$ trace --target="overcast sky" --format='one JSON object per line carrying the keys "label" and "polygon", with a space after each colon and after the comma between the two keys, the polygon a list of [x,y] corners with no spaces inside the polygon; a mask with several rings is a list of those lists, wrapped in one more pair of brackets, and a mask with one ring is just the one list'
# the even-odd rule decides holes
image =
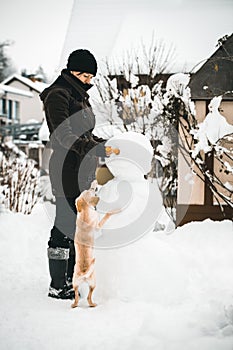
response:
{"label": "overcast sky", "polygon": [[226,34],[230,35],[233,31],[232,21],[233,15],[233,0],[100,0],[76,0],[75,7],[72,0],[42,0],[38,1],[28,0],[0,0],[0,42],[8,39],[14,42],[8,52],[19,72],[24,68],[34,71],[40,64],[50,76],[54,75],[66,62],[69,52],[80,47],[89,48],[96,56],[99,62],[103,57],[114,55],[127,48],[136,47],[141,39],[145,42],[150,40],[153,30],[158,39],[162,39],[168,44],[173,43],[176,48],[176,67],[186,64],[189,70],[194,65],[204,59],[209,57],[216,49],[217,40]]}

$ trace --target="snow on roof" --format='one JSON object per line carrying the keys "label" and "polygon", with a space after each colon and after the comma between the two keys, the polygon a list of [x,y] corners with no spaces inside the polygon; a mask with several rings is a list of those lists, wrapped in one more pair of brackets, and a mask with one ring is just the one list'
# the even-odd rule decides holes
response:
{"label": "snow on roof", "polygon": [[2,80],[2,84],[9,84],[11,81],[16,80],[17,80],[21,82],[27,86],[40,93],[41,92],[47,87],[48,87],[48,84],[42,82],[36,81],[34,82],[30,79],[22,76],[18,74],[14,74],[10,76],[3,81]]}
{"label": "snow on roof", "polygon": [[24,96],[29,97],[33,97],[33,94],[30,92],[20,89],[9,86],[1,83],[0,86],[0,92],[7,93],[12,93],[12,94]]}
{"label": "snow on roof", "polygon": [[209,100],[218,94],[228,91],[230,93],[223,95],[223,100],[232,100],[233,96],[233,82],[232,58],[233,52],[233,34],[231,34],[217,49],[199,69],[196,73],[192,75],[189,86],[191,89],[192,95],[192,99],[205,99]]}

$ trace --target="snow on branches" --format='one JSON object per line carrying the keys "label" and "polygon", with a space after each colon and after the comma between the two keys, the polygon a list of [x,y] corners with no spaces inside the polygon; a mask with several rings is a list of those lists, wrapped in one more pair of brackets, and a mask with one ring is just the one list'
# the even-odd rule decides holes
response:
{"label": "snow on branches", "polygon": [[218,141],[227,135],[233,133],[233,126],[227,122],[225,117],[220,114],[219,111],[220,104],[222,100],[222,96],[218,96],[213,98],[210,103],[208,107],[209,108],[209,112],[205,118],[203,122],[198,124],[198,127],[191,129],[190,133],[197,142],[196,143],[192,152],[192,157],[196,158],[200,151],[202,150],[206,153],[210,152],[216,145]]}
{"label": "snow on branches", "polygon": [[29,158],[21,151],[18,148],[15,144],[10,141],[1,144],[0,155],[0,202],[4,204],[6,208],[14,212],[21,212],[24,214],[30,214],[38,199],[39,193],[39,170],[35,166],[35,161]]}
{"label": "snow on branches", "polygon": [[[223,209],[222,204],[232,207],[233,189],[233,183],[232,179],[233,169],[232,135],[233,128],[219,112],[222,96],[213,97],[209,105],[209,112],[202,123],[198,123],[196,116],[195,105],[191,98],[191,92],[189,86],[190,75],[179,73],[169,76],[165,89],[161,80],[151,87],[144,85],[136,85],[135,78],[131,83],[132,76],[128,75],[128,85],[122,89],[117,88],[116,79],[112,80],[105,76],[105,87],[99,85],[99,89],[104,95],[102,102],[111,106],[111,121],[106,114],[104,119],[114,125],[114,120],[121,121],[123,130],[128,131],[132,130],[146,135],[152,142],[154,149],[153,175],[159,178],[159,185],[164,198],[165,207],[176,208],[178,167],[178,149],[186,158],[193,173],[206,182],[216,201]],[[211,154],[213,158],[214,167],[210,170],[206,163]]]}
{"label": "snow on branches", "polygon": [[[233,208],[233,133],[233,125],[229,124],[224,116],[219,113],[222,96],[216,96],[209,102],[209,112],[206,116],[203,122],[199,123],[198,124],[190,108],[186,107],[185,118],[180,118],[180,128],[181,142],[179,146],[183,154],[185,153],[190,156],[190,164],[193,169],[193,172],[202,180],[206,182],[213,195],[214,199],[219,205],[222,211],[224,212],[224,208],[223,204]],[[212,161],[212,166],[211,168],[206,164],[211,157]]]}

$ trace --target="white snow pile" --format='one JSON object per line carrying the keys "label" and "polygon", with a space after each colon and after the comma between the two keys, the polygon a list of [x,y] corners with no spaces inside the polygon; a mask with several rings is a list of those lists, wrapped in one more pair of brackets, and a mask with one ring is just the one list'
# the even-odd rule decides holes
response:
{"label": "white snow pile", "polygon": [[192,129],[190,133],[194,135],[194,139],[198,141],[195,146],[194,150],[192,152],[192,156],[194,159],[201,150],[202,150],[206,153],[212,150],[211,145],[215,145],[219,140],[225,136],[233,133],[233,126],[227,122],[225,117],[220,114],[219,109],[220,104],[222,100],[222,96],[217,96],[212,99],[208,107],[209,111],[205,119],[202,123],[198,124],[198,129],[193,130]]}
{"label": "white snow pile", "polygon": [[167,105],[172,97],[180,98],[184,103],[188,109],[190,109],[191,113],[195,116],[195,105],[193,101],[191,101],[191,91],[189,87],[188,86],[190,79],[190,75],[188,74],[181,73],[177,73],[170,76],[167,81],[166,88],[166,92],[163,97],[163,105]]}
{"label": "white snow pile", "polygon": [[128,70],[130,71],[125,71],[124,74],[126,81],[127,81],[132,84],[131,85],[132,88],[137,86],[139,81],[139,77],[138,77],[131,72],[133,71]]}
{"label": "white snow pile", "polygon": [[41,126],[39,130],[38,137],[39,135],[39,140],[44,141],[49,141],[50,132],[49,131],[47,123],[46,118],[44,118]]}
{"label": "white snow pile", "polygon": [[[168,235],[162,232],[152,232],[136,242],[123,248],[110,250],[96,250],[97,287],[93,298],[99,305],[95,308],[88,308],[85,298],[81,300],[80,307],[71,310],[71,301],[54,300],[47,297],[49,278],[47,262],[47,243],[52,222],[47,218],[42,201],[35,206],[31,215],[7,212],[1,213],[1,226],[0,230],[1,300],[0,309],[1,315],[0,348],[10,350],[28,349],[35,350],[91,349],[124,350],[233,350],[233,241],[232,222],[227,220],[220,222],[206,221],[187,224]],[[82,294],[87,291],[83,287]]]}

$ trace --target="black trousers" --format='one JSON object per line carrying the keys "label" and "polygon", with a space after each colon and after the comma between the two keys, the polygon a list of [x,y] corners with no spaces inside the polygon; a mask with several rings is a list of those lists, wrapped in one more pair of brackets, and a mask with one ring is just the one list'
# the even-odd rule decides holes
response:
{"label": "black trousers", "polygon": [[77,213],[75,203],[76,197],[72,197],[67,198],[63,197],[56,197],[56,203],[55,201],[56,209],[54,225],[51,231],[51,236],[49,242],[49,247],[55,248],[58,247],[67,248],[66,242],[74,239],[75,230],[76,224],[76,217]]}
{"label": "black trousers", "polygon": [[54,225],[51,230],[50,238],[48,242],[49,248],[69,248],[69,256],[67,274],[67,279],[72,279],[75,262],[74,236],[76,227],[76,217],[77,213],[75,203],[76,197],[56,197],[56,213],[55,218]]}

